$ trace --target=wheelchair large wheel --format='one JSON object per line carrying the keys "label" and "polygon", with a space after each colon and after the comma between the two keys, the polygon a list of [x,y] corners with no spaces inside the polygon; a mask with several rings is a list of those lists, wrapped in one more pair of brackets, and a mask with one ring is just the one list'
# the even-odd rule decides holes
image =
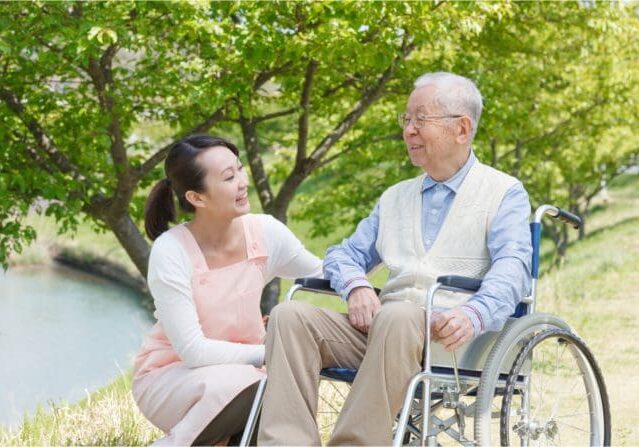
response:
{"label": "wheelchair large wheel", "polygon": [[499,443],[500,435],[500,416],[507,376],[512,367],[515,358],[525,344],[538,333],[552,329],[562,329],[570,331],[568,324],[556,316],[542,313],[536,313],[508,321],[491,350],[483,369],[477,392],[474,427],[475,440],[479,446],[492,446]]}
{"label": "wheelchair large wheel", "polygon": [[583,341],[573,333],[564,329],[550,329],[537,334],[525,344],[519,353],[508,377],[501,410],[500,431],[501,445],[588,445],[593,446],[610,445],[610,414],[607,393],[601,372],[592,354]]}
{"label": "wheelchair large wheel", "polygon": [[322,444],[325,445],[329,440],[347,396],[350,390],[350,384],[345,382],[322,379],[320,382],[319,391],[318,408],[316,420]]}

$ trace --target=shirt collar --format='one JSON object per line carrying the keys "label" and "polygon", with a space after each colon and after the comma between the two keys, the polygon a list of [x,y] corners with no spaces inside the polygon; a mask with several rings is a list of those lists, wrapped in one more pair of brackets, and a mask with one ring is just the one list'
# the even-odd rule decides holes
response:
{"label": "shirt collar", "polygon": [[456,193],[461,185],[471,167],[476,162],[476,157],[471,149],[469,157],[465,164],[451,177],[447,180],[443,182],[437,182],[427,175],[424,179],[421,190],[422,193],[436,185],[441,184]]}

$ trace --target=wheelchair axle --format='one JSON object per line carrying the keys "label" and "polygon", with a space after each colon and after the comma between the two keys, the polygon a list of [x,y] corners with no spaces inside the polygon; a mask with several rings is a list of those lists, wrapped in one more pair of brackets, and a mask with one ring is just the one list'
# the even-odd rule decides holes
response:
{"label": "wheelchair axle", "polygon": [[527,423],[522,420],[513,426],[513,430],[523,439],[529,437],[533,440],[538,440],[541,435],[545,435],[546,438],[553,441],[558,434],[558,429],[557,422],[552,419],[549,420],[544,424],[535,419]]}

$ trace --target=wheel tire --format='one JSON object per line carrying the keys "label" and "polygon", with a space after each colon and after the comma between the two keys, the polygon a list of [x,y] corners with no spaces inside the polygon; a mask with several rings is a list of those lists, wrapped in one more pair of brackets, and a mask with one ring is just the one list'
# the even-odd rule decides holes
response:
{"label": "wheel tire", "polygon": [[[551,430],[556,432],[550,434],[550,443],[557,435],[560,442],[566,442],[570,445],[600,445],[609,446],[611,437],[610,409],[605,385],[601,371],[591,352],[583,341],[571,331],[563,329],[550,329],[539,333],[526,343],[517,356],[509,374],[503,398],[500,419],[500,439],[502,447],[510,445],[510,417],[516,383],[528,359],[532,357],[532,363],[539,367],[539,374],[536,370],[535,366],[531,366],[530,378],[538,383],[538,394],[541,399],[538,405],[530,405],[530,413],[535,412],[535,416],[539,416],[548,409],[541,386],[553,382],[551,377],[542,378],[537,376],[545,375],[544,369],[548,369],[548,360],[546,356],[546,346],[556,346],[551,343],[555,338],[557,343],[556,353],[558,358],[549,364],[554,367],[554,379],[558,381],[565,380],[565,376],[573,372],[578,372],[578,379],[569,390],[570,394],[574,394],[576,386],[582,379],[589,412],[581,415],[588,415],[589,433],[579,428],[585,421],[576,422],[572,419],[568,419],[580,414],[563,415],[556,413],[564,399],[559,391],[563,387],[567,387],[567,383],[554,389],[556,401],[552,408],[550,419],[544,424],[545,436]],[[567,441],[567,437],[559,434],[560,427],[564,434],[575,434],[580,431],[584,432],[581,436],[588,436],[588,440],[583,439]],[[571,353],[576,365],[565,365],[560,359],[566,351]],[[528,417],[538,422],[538,418],[529,413]],[[559,342],[569,348],[563,347],[559,355]],[[531,388],[528,397],[532,401],[533,395]],[[531,445],[532,440],[528,438],[525,445]],[[577,409],[582,407],[584,403],[579,403]],[[552,429],[547,428],[552,421]],[[538,432],[536,436],[540,436],[543,432]],[[547,443],[549,439],[541,439]],[[538,355],[533,356],[534,350]]]}
{"label": "wheel tire", "polygon": [[492,406],[500,371],[511,369],[511,365],[504,365],[508,353],[516,349],[516,353],[520,351],[520,344],[542,331],[552,329],[564,329],[570,331],[568,324],[556,316],[542,313],[536,313],[516,319],[512,319],[508,321],[492,349],[488,357],[482,373],[477,393],[474,427],[475,440],[479,446],[492,446],[497,444],[498,429],[494,432],[495,439],[491,439]]}

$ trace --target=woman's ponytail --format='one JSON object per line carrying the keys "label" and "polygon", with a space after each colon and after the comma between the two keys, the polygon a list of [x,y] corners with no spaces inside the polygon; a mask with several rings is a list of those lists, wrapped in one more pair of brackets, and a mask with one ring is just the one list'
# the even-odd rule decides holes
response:
{"label": "woman's ponytail", "polygon": [[173,191],[169,179],[165,178],[157,183],[153,188],[146,202],[144,218],[146,234],[153,241],[169,228],[169,222],[175,222],[176,218],[176,213],[173,195]]}

